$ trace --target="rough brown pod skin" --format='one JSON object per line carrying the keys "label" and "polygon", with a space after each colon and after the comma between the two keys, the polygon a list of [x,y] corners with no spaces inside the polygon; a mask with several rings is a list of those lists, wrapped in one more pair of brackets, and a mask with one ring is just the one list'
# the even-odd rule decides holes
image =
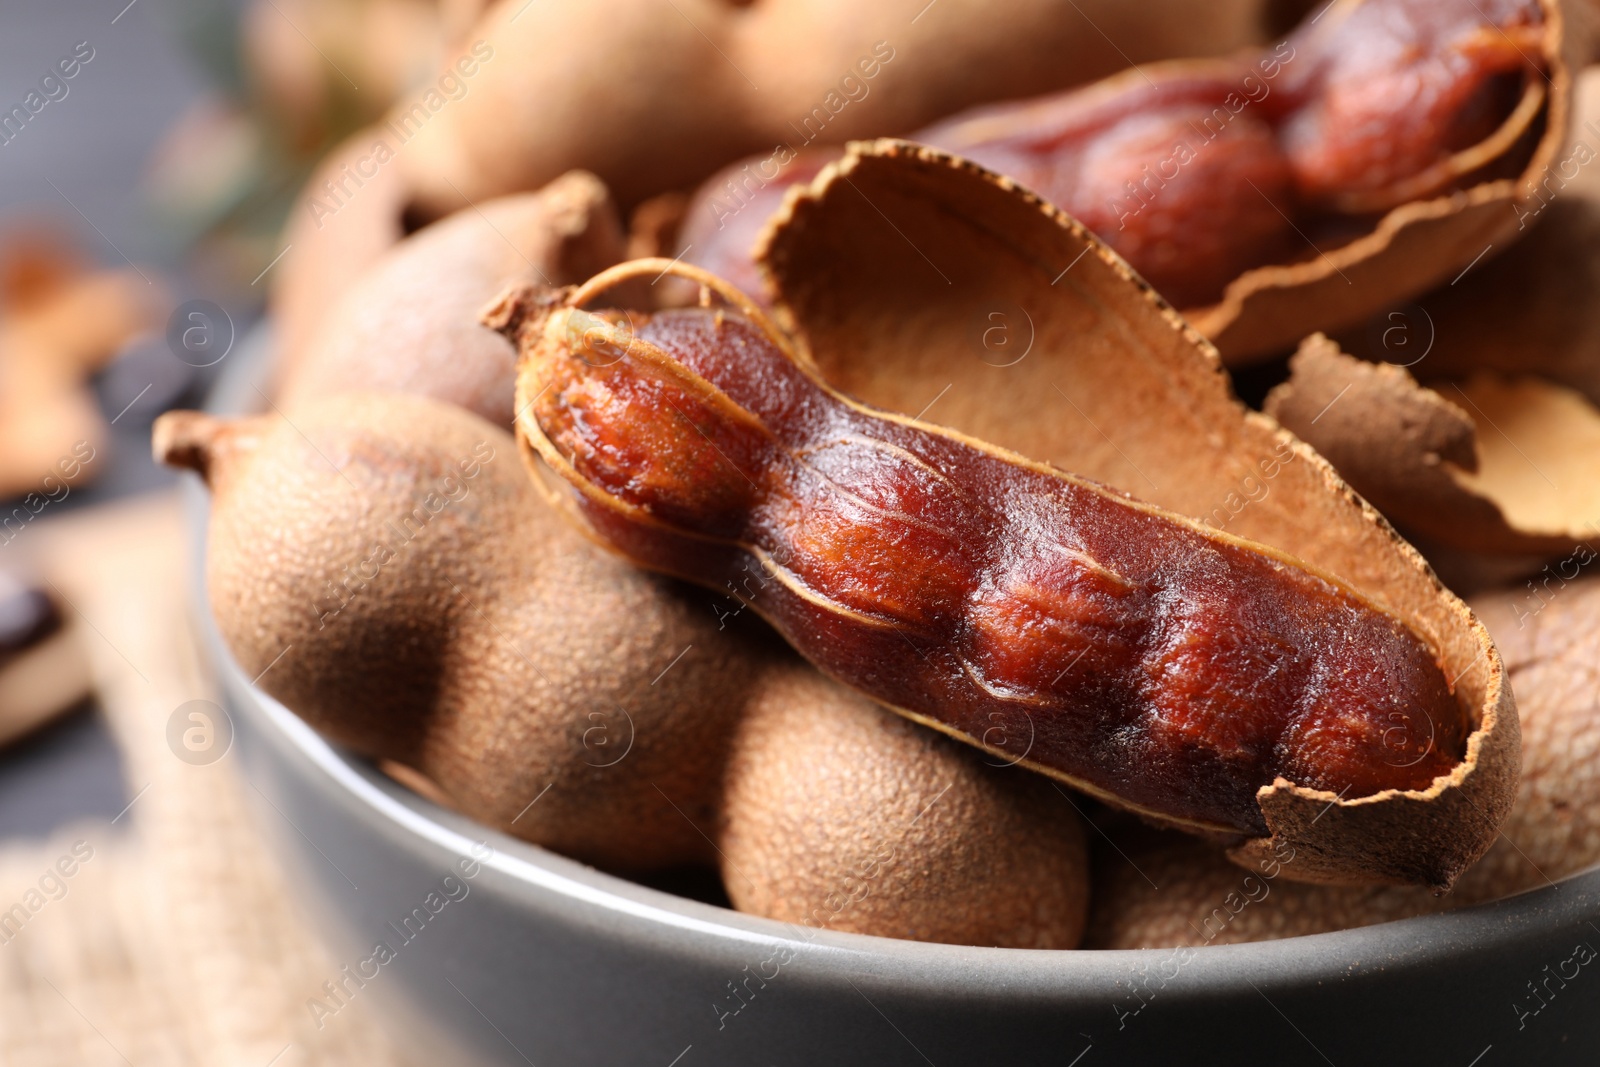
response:
{"label": "rough brown pod skin", "polygon": [[[1345,580],[1430,637],[1476,726],[1463,764],[1428,791],[1348,801],[1279,783],[1257,795],[1273,834],[1235,849],[1232,856],[1251,867],[1280,840],[1300,852],[1290,877],[1323,882],[1347,877],[1353,859],[1370,870],[1417,874],[1419,859],[1443,849],[1455,877],[1488,848],[1514,794],[1519,751],[1514,707],[1493,642],[1460,600],[1441,587],[1420,556],[1339,480],[1328,463],[1265,416],[1250,412],[1233,397],[1214,350],[1080,226],[1016,184],[933,150],[887,140],[859,146],[790,200],[767,234],[762,257],[776,293],[776,311],[803,354],[835,389],[876,407],[916,416],[1130,492],[1167,509],[1283,550]],[[1270,493],[1247,501],[1240,486],[1270,469]]]}
{"label": "rough brown pod skin", "polygon": [[[1543,607],[1515,587],[1474,598],[1472,604],[1496,638],[1517,693],[1523,740],[1523,769],[1516,800],[1495,845],[1444,898],[1406,888],[1364,889],[1294,885],[1259,868],[1247,875],[1201,844],[1176,835],[1129,826],[1107,827],[1123,854],[1109,848],[1096,852],[1094,904],[1086,948],[1125,948],[1236,943],[1345,929],[1488,901],[1544,886],[1600,862],[1600,707],[1595,684],[1595,657],[1600,625],[1600,580],[1590,577],[1566,584]],[[1286,875],[1294,859],[1278,867]]]}
{"label": "rough brown pod skin", "polygon": [[[1081,931],[1088,892],[1080,829],[1070,808],[1041,799],[1021,772],[987,767],[975,754],[900,736],[890,714],[814,674],[748,617],[730,620],[714,599],[627,566],[578,535],[552,512],[522,469],[510,435],[453,405],[396,394],[344,394],[302,404],[289,416],[219,420],[192,412],[168,413],[156,425],[155,452],[162,461],[202,472],[214,494],[207,569],[214,614],[244,671],[326,735],[365,754],[410,768],[459,811],[528,840],[615,871],[636,872],[718,859],[711,841],[738,828],[735,853],[749,879],[729,882],[730,896],[748,911],[808,900],[801,887],[826,887],[809,908],[860,873],[859,842],[876,832],[876,805],[847,811],[797,804],[780,816],[813,847],[798,849],[764,836],[774,811],[762,799],[804,797],[818,773],[854,796],[893,802],[898,782],[950,788],[926,821],[937,832],[902,849],[895,875],[875,881],[871,905],[840,916],[834,928],[975,944],[1073,946]],[[880,752],[822,746],[796,782],[775,782],[785,757],[763,746],[794,734],[796,724],[835,738],[882,739]],[[950,908],[914,873],[952,858],[961,860],[934,882],[965,907]]]}
{"label": "rough brown pod skin", "polygon": [[717,777],[737,709],[764,659],[759,640],[719,629],[713,612],[660,580],[630,571],[554,519],[526,479],[509,435],[476,416],[437,401],[400,396],[345,394],[302,405],[289,416],[220,421],[193,412],[164,415],[154,431],[158,459],[202,472],[215,495],[206,569],[214,615],[245,673],[321,731],[363,753],[407,764],[435,781],[467,814],[553,849],[612,869],[636,871],[710,856],[702,831],[713,828]]}
{"label": "rough brown pod skin", "polygon": [[798,664],[766,675],[735,728],[724,786],[719,857],[725,888],[737,908],[804,926],[930,941],[1026,948],[1074,948],[1079,944],[1088,903],[1084,833],[1071,801],[1045,780],[928,731],[862,698],[843,699],[840,688],[809,667]]}
{"label": "rough brown pod skin", "polygon": [[603,185],[592,175],[573,171],[536,192],[489,201],[435,223],[400,241],[367,269],[333,305],[301,349],[285,348],[280,370],[280,391],[285,403],[350,390],[392,391],[431,396],[464,407],[505,428],[510,428],[515,356],[507,342],[476,325],[476,312],[510,280],[550,286],[575,282],[625,258],[625,240],[617,213]]}
{"label": "rough brown pod skin", "polygon": [[[286,252],[269,274],[270,298],[278,349],[289,354],[289,364],[308,344],[320,322],[349,286],[406,235],[409,192],[399,168],[393,165],[377,167],[370,178],[352,177],[351,167],[372,166],[373,145],[383,136],[378,126],[354,133],[325,157],[316,168],[289,215],[283,237]],[[327,197],[330,186],[345,190],[332,215],[313,211],[313,204]]]}

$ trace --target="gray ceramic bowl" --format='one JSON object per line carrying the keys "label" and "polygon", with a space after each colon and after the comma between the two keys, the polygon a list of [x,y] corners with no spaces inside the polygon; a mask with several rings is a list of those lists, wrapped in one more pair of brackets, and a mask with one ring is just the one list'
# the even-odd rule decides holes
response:
{"label": "gray ceramic bowl", "polygon": [[[1030,1064],[1093,1067],[1098,1064],[1242,1063],[1491,1067],[1503,1064],[1593,1064],[1600,1049],[1600,963],[1578,964],[1600,949],[1600,869],[1493,905],[1337,933],[1247,945],[1172,951],[1073,952],[952,947],[828,932],[804,939],[788,926],[633,884],[484,828],[400,787],[364,760],[334,748],[240,673],[201,603],[199,613],[236,728],[236,755],[262,798],[257,815],[339,965],[351,970],[327,976],[373,1008],[416,1063],[525,1065]],[[213,408],[239,411],[261,365],[259,336],[239,353]],[[191,484],[197,563],[203,552],[205,494]],[[325,1026],[338,1026],[338,1002],[329,997]]]}

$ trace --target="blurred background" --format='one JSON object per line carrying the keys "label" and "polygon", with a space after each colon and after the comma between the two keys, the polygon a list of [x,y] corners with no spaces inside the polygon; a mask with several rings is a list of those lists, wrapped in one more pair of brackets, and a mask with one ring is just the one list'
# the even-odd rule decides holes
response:
{"label": "blurred background", "polygon": [[[35,518],[52,517],[172,484],[177,475],[151,462],[150,423],[163,409],[196,404],[238,343],[260,320],[287,210],[315,161],[340,137],[380,114],[398,92],[433,72],[443,53],[448,4],[401,0],[136,0],[128,4],[21,0],[0,14],[0,96],[8,112],[0,139],[0,502],[0,513],[27,512],[0,533],[0,585],[14,600],[47,580],[22,559]],[[93,699],[34,731],[30,717],[0,728],[0,735],[30,733],[0,754],[0,837],[23,838],[48,834],[74,818],[115,816],[132,795]],[[34,626],[33,611],[17,607],[13,627]],[[57,467],[63,457],[77,469],[69,476]]]}
{"label": "blurred background", "polygon": [[[280,936],[289,920],[271,870],[245,841],[235,857],[185,850],[195,824],[138,848],[139,805],[183,819],[205,812],[212,841],[239,838],[239,799],[207,765],[228,755],[227,724],[173,619],[182,617],[174,473],[151,462],[150,425],[163,410],[197,404],[260,322],[287,210],[312,165],[339,137],[382,112],[397,93],[437,67],[448,9],[478,6],[405,0],[17,0],[0,11],[0,442],[0,1063],[23,1064],[389,1062],[380,1042],[349,1018],[316,1055],[286,1037],[327,965]],[[182,764],[167,743],[168,720],[192,698],[200,712],[174,721],[219,730],[211,757]],[[190,777],[163,782],[140,761],[155,754]],[[262,966],[279,972],[265,998],[245,971]],[[280,968],[291,959],[308,968],[292,994]],[[255,938],[256,950],[238,953],[239,937]]]}

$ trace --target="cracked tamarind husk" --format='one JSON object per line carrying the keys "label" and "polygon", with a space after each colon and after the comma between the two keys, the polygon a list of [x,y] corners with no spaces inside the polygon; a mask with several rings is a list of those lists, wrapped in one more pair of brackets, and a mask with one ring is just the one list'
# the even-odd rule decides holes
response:
{"label": "cracked tamarind husk", "polygon": [[[538,4],[507,0],[489,9],[440,68],[447,94],[432,86],[401,97],[386,120],[351,135],[316,169],[290,213],[284,260],[273,269],[272,305],[279,338],[290,352],[305,342],[345,287],[419,221],[435,219],[496,197],[535,189],[576,168],[596,173],[627,209],[655,194],[691,188],[720,167],[749,153],[900,132],[985,101],[1049,91],[1108,74],[1127,63],[1183,54],[1219,54],[1264,37],[1279,5],[1268,0],[1152,0],[1136,7],[1114,0],[1079,0],[1075,9],[1051,0],[1022,0],[999,10],[985,0],[899,0],[871,5],[787,0],[752,5],[706,0],[675,5],[646,0]],[[603,41],[597,51],[572,44]]]}
{"label": "cracked tamarind husk", "polygon": [[[1516,236],[1533,180],[1551,163],[1567,134],[1569,57],[1589,35],[1568,28],[1558,5],[1526,0],[1481,4],[1471,0],[1342,0],[1323,9],[1277,46],[1229,58],[1163,62],[1053,96],[983,107],[907,135],[910,139],[971,158],[1036,190],[1095,231],[1217,344],[1231,362],[1271,356],[1312,330],[1346,326],[1454,274],[1491,244],[1503,247]],[[687,259],[759,294],[751,246],[790,186],[807,181],[840,150],[821,148],[734,164],[702,185],[681,235]]]}
{"label": "cracked tamarind husk", "polygon": [[[1429,789],[1462,761],[1470,725],[1432,649],[1406,625],[1342,582],[1282,553],[1210,529],[1103,487],[952,432],[862,407],[826,387],[748,297],[696,268],[640,260],[561,294],[516,290],[485,315],[519,344],[518,439],[578,492],[565,501],[600,539],[639,565],[736,593],[824,671],[911,718],[979,746],[992,723],[1032,738],[1025,765],[1156,821],[1216,836],[1265,838],[1271,835],[1256,795],[1281,780],[1350,799]],[[728,305],[644,314],[580,311],[620,281],[672,269],[720,295]],[[1377,872],[1377,878],[1449,888],[1460,860],[1413,856],[1408,870]],[[1352,860],[1350,878],[1372,875]]]}
{"label": "cracked tamarind husk", "polygon": [[398,391],[452,402],[510,429],[515,354],[507,342],[476,324],[476,312],[512,278],[530,284],[560,285],[578,281],[625,258],[625,242],[617,212],[602,184],[593,175],[573,171],[536,192],[500,198],[457,213],[416,232],[387,251],[348,288],[301,347],[284,347],[279,388],[285,402],[350,390]]}
{"label": "cracked tamarind husk", "polygon": [[1320,333],[1306,339],[1290,362],[1291,377],[1268,395],[1265,410],[1318,447],[1353,485],[1399,525],[1444,548],[1473,553],[1547,558],[1566,554],[1576,542],[1591,541],[1600,530],[1600,416],[1593,397],[1538,374],[1537,359],[1513,376],[1481,368],[1462,378],[1428,374],[1423,382],[1414,375],[1428,370],[1426,356],[1413,368],[1356,359]]}
{"label": "cracked tamarind husk", "polygon": [[1247,874],[1178,835],[1128,827],[1108,829],[1120,851],[1096,855],[1094,906],[1085,947],[1124,948],[1236,943],[1345,929],[1489,901],[1545,886],[1600,862],[1600,693],[1596,687],[1597,644],[1600,640],[1600,579],[1585,577],[1565,582],[1541,598],[1515,587],[1478,596],[1471,602],[1497,640],[1517,692],[1523,742],[1523,768],[1516,801],[1493,848],[1441,899],[1419,889],[1290,885],[1278,876],[1294,866],[1291,852]]}
{"label": "cracked tamarind husk", "polygon": [[[628,567],[584,538],[551,512],[516,460],[510,435],[448,403],[390,394],[344,394],[306,402],[289,416],[221,420],[189,411],[163,415],[154,434],[158,459],[202,472],[214,494],[206,570],[214,614],[243,671],[327,736],[364,754],[417,772],[405,776],[472,817],[576,858],[625,873],[715,861],[714,839],[724,835],[744,874],[725,869],[730,897],[743,909],[808,921],[787,904],[823,910],[813,925],[972,944],[1074,946],[1083,926],[1088,884],[1080,826],[1070,809],[1039,795],[1019,774],[986,767],[973,753],[902,737],[898,718],[819,676],[722,601]],[[896,809],[921,791],[947,790],[921,822],[925,836],[890,840],[898,866],[875,858],[878,808]],[[817,803],[810,783],[817,777],[871,804],[847,812]],[[835,738],[872,739],[877,748],[864,761],[813,743],[813,728]],[[798,851],[766,835],[774,818],[812,846]],[[813,750],[803,767],[785,767],[786,737]],[[855,897],[848,911],[833,912],[836,885]],[[947,861],[951,870],[930,882],[915,873]]]}
{"label": "cracked tamarind husk", "polygon": [[1209,519],[1237,499],[1250,478],[1267,477],[1271,491],[1230,512],[1228,532],[1274,547],[1342,580],[1398,618],[1436,650],[1472,727],[1463,761],[1425,790],[1386,792],[1354,801],[1278,779],[1255,798],[1272,834],[1233,844],[1228,854],[1247,866],[1285,840],[1301,851],[1294,877],[1322,881],[1431,881],[1420,869],[1464,868],[1489,845],[1516,783],[1517,725],[1497,654],[1483,629],[1455,596],[1442,588],[1419,555],[1340,482],[1322,458],[1233,397],[1213,350],[1083,228],[1017,184],[930,149],[886,141],[852,147],[846,158],[791,201],[772,228],[766,252],[780,315],[805,363],[836,389],[876,407],[932,422],[1138,495],[1179,515]]}

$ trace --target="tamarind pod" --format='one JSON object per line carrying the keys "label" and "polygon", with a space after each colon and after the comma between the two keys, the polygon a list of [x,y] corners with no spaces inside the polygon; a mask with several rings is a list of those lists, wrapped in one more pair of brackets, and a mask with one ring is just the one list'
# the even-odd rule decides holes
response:
{"label": "tamarind pod", "polygon": [[1533,125],[1545,100],[1547,18],[1539,0],[1338,0],[1323,16],[1294,33],[1288,41],[1306,63],[1286,62],[1281,138],[1294,175],[1297,198],[1308,206],[1352,215],[1379,211],[1441,192],[1509,152]]}
{"label": "tamarind pod", "polygon": [[[910,134],[912,140],[962,154],[1039,192],[1097,233],[1177,307],[1193,307],[1216,301],[1227,281],[1260,264],[1289,258],[1295,253],[1290,163],[1260,112],[1231,115],[1222,105],[1252,68],[1222,60],[1160,64],[1055,96],[994,106]],[[690,208],[682,237],[686,260],[728,279],[749,293],[761,293],[752,251],[763,225],[779,207],[790,186],[808,182],[842,151],[810,148],[802,152],[752,158],[726,168],[703,185]]]}
{"label": "tamarind pod", "polygon": [[[1028,764],[1153,818],[1198,831],[1257,837],[1268,831],[1255,794],[1280,779],[1354,797],[1425,788],[1464,756],[1467,718],[1425,642],[1353,589],[1275,550],[1214,531],[1086,481],[945,430],[867,409],[836,394],[803,365],[748,298],[697,269],[643,260],[616,268],[557,298],[527,290],[502,297],[485,319],[519,342],[518,439],[579,491],[571,500],[591,531],[636,563],[723,589],[757,609],[813,663],[892,707],[978,745],[992,723],[1034,738]],[[688,309],[648,316],[578,310],[614,283],[668,268],[718,291],[736,310]],[[1448,872],[1419,878],[1449,884]]]}
{"label": "tamarind pod", "polygon": [[1298,855],[1285,878],[1323,883],[1427,881],[1426,870],[1446,884],[1492,846],[1518,780],[1518,732],[1513,697],[1489,633],[1375,510],[1340,480],[1327,461],[1272,420],[1241,405],[1209,344],[1083,227],[1013,181],[927,147],[882,141],[851,146],[843,159],[789,199],[767,234],[761,258],[776,297],[776,313],[804,360],[837,389],[882,409],[927,418],[969,435],[1142,496],[1160,506],[1276,548],[1341,578],[1405,621],[1434,647],[1474,725],[1463,762],[1424,792],[1387,792],[1353,801],[1281,780],[1256,796],[1273,837],[1250,839],[1228,850],[1228,858],[1248,869],[1285,847]]}
{"label": "tamarind pod", "polygon": [[[1489,245],[1502,245],[1515,213],[1490,218],[1488,201],[1527,194],[1506,179],[1538,180],[1565,134],[1569,80],[1560,53],[1578,48],[1556,5],[1532,0],[1417,2],[1413,0],[1337,0],[1275,47],[1226,59],[1167,61],[1133,69],[1091,85],[1038,98],[982,106],[911,133],[909,139],[964,156],[1031,187],[1091,228],[1231,356],[1243,360],[1292,343],[1311,330],[1338,328],[1459,270]],[[772,214],[789,186],[809,179],[816,163],[769,175],[777,154],[731,166],[700,188],[690,209],[685,232],[686,259],[751,288],[749,213]],[[1441,235],[1423,244],[1419,233],[1397,244],[1405,227],[1437,229]],[[1468,185],[1477,191],[1471,203],[1445,198]]]}
{"label": "tamarind pod", "polygon": [[477,325],[474,314],[510,280],[549,285],[573,283],[626,258],[620,220],[604,186],[591,174],[572,171],[535,192],[499,198],[453,214],[406,237],[358,275],[298,350],[285,352],[279,391],[284,402],[351,390],[404,392],[452,402],[510,429],[515,355],[508,343]]}
{"label": "tamarind pod", "polygon": [[[1534,123],[1545,100],[1545,14],[1539,0],[1336,0],[1274,48],[1226,60],[1164,62],[1124,73],[1092,86],[1034,100],[984,107],[927,128],[913,138],[961,154],[1023,181],[1094,226],[1080,209],[1104,194],[1131,215],[1174,194],[1168,185],[1215,150],[1236,151],[1228,136],[1240,125],[1278,140],[1280,165],[1291,180],[1282,197],[1260,188],[1288,214],[1368,214],[1439,193],[1508,153]],[[1107,172],[1107,180],[1091,191],[1082,185],[1086,159]],[[1116,143],[1148,130],[1151,136],[1133,152]]]}
{"label": "tamarind pod", "polygon": [[346,290],[407,233],[405,214],[410,193],[397,165],[380,163],[390,150],[382,127],[372,126],[350,135],[320,162],[295,201],[284,226],[282,258],[272,268],[268,277],[276,343],[285,356],[281,370],[289,373],[322,321]]}
{"label": "tamarind pod", "polygon": [[1248,62],[1221,60],[1174,62],[1132,71],[1084,90],[992,108],[920,131],[912,139],[960,154],[1019,181],[1059,205],[1099,235],[1177,307],[1196,307],[1216,301],[1226,283],[1250,267],[1291,258],[1298,253],[1292,171],[1266,109],[1242,104],[1241,85],[1249,78],[1263,85]]}
{"label": "tamarind pod", "polygon": [[159,461],[201,472],[213,494],[206,560],[208,595],[221,632],[245,674],[327,737],[364,755],[403,763],[433,780],[461,812],[530,841],[613,871],[634,872],[707,860],[717,819],[718,782],[733,721],[769,654],[761,634],[727,625],[672,583],[618,563],[554,515],[527,481],[510,434],[453,404],[393,393],[342,393],[315,398],[279,415],[224,420],[194,412],[170,412],[158,419],[152,436]]}
{"label": "tamarind pod", "polygon": [[1076,948],[1080,942],[1088,903],[1088,864],[1082,819],[1060,786],[906,720],[833,682],[797,658],[763,673],[734,729],[723,779],[718,855],[727,893],[738,909],[801,925],[925,941],[1021,948]]}
{"label": "tamarind pod", "polygon": [[[753,152],[905,131],[975,103],[1043,92],[1102,76],[1128,63],[1180,54],[1217,54],[1261,38],[1266,0],[1151,0],[1135,9],[1116,0],[1078,0],[1076,9],[1051,0],[1018,0],[1000,9],[984,0],[884,0],[867,6],[848,0],[776,0],[753,5],[713,0],[617,0],[529,5],[523,0],[497,3],[463,39],[462,59],[482,59],[461,97],[436,110],[406,143],[398,161],[425,215],[456,209],[464,197],[476,201],[540,185],[575,167],[599,174],[626,208],[658,192],[690,187],[718,167]],[[591,51],[571,46],[575,42],[601,42],[602,64]]]}

